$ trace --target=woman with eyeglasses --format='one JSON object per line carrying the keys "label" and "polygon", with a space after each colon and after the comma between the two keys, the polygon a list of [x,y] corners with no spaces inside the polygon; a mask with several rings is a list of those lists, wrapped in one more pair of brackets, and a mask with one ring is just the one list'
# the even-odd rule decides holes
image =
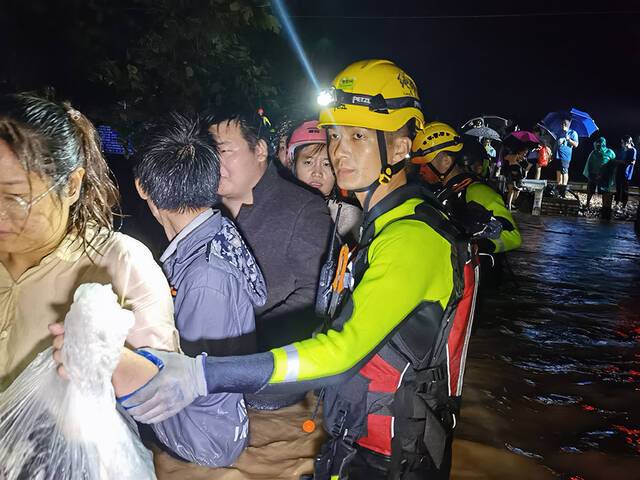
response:
{"label": "woman with eyeglasses", "polygon": [[[62,321],[72,302],[74,292],[80,284],[92,282],[111,285],[125,307],[134,311],[135,323],[127,338],[127,343],[134,348],[146,346],[167,350],[178,350],[170,291],[164,275],[145,246],[132,238],[113,231],[113,212],[118,200],[118,192],[99,147],[96,131],[88,119],[70,106],[27,95],[0,96],[0,391],[4,390],[38,353],[51,345],[48,324]],[[118,395],[128,394],[126,381]],[[140,359],[141,368],[148,369],[148,362]]]}

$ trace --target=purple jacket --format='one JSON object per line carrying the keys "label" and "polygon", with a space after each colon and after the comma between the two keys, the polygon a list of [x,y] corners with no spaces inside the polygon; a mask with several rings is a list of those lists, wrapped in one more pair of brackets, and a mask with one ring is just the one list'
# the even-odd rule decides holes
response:
{"label": "purple jacket", "polygon": [[[180,334],[182,350],[192,357],[203,352],[217,356],[251,353],[256,351],[254,308],[266,302],[266,286],[261,271],[233,223],[215,210],[208,210],[197,217],[174,238],[160,259],[167,278],[174,292],[175,322]],[[197,399],[185,409],[173,417],[153,426],[158,439],[185,460],[212,467],[228,466],[234,462],[248,443],[248,420],[243,395],[223,393],[205,396]]]}

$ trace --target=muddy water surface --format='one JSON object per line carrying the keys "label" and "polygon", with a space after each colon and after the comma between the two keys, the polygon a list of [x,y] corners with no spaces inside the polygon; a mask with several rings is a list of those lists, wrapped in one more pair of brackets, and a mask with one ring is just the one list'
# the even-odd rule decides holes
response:
{"label": "muddy water surface", "polygon": [[522,248],[508,257],[516,279],[506,278],[499,290],[488,295],[469,349],[462,414],[455,450],[454,478],[497,478],[640,479],[640,243],[630,223],[604,223],[589,219],[519,216],[524,241]]}

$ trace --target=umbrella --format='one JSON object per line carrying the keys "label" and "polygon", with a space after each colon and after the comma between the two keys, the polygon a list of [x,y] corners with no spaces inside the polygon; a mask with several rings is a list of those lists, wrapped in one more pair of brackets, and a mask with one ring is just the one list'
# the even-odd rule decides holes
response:
{"label": "umbrella", "polygon": [[541,122],[546,128],[554,132],[560,131],[562,120],[568,117],[571,118],[571,128],[577,133],[579,137],[589,137],[599,129],[594,121],[588,113],[573,108],[568,112],[564,111],[548,113]]}
{"label": "umbrella", "polygon": [[503,138],[509,130],[513,129],[515,122],[506,118],[494,115],[480,115],[482,116],[475,117],[469,120],[462,125],[461,130],[466,130],[475,128],[488,127],[496,131]]}
{"label": "umbrella", "polygon": [[544,125],[542,123],[538,123],[534,129],[534,133],[539,137],[543,144],[551,148],[553,148],[557,142],[557,138],[555,134],[551,131]]}
{"label": "umbrella", "polygon": [[513,132],[504,138],[503,143],[504,146],[513,152],[517,152],[525,149],[530,150],[537,147],[542,143],[539,137],[533,133],[528,131],[521,131],[523,130]]}
{"label": "umbrella", "polygon": [[464,132],[467,135],[475,137],[489,138],[497,141],[501,141],[501,138],[497,131],[491,128],[485,126],[473,128]]}

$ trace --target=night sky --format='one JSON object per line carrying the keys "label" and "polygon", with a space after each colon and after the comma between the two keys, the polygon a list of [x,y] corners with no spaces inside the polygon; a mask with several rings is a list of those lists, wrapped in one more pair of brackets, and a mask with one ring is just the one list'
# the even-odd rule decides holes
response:
{"label": "night sky", "polygon": [[[611,145],[617,148],[622,134],[640,135],[640,3],[618,0],[603,2],[569,1],[562,2],[454,1],[377,2],[365,1],[337,1],[311,2],[303,0],[290,1],[286,2],[305,45],[313,50],[311,61],[318,68],[321,79],[326,83],[343,66],[358,59],[378,57],[391,59],[411,74],[418,85],[427,119],[447,121],[457,125],[478,114],[495,114],[516,120],[523,129],[531,128],[549,112],[574,107],[590,113]],[[591,142],[584,139],[574,155],[571,178],[577,177],[592,146]],[[555,173],[548,171],[545,176],[553,177]]]}
{"label": "night sky", "polygon": [[[631,1],[586,2],[580,1],[527,3],[523,2],[416,1],[390,2],[324,0],[320,2],[305,0],[286,0],[286,4],[320,80],[326,85],[342,67],[355,60],[374,57],[391,59],[410,73],[418,84],[427,118],[448,121],[458,125],[472,116],[489,113],[516,119],[522,128],[531,127],[549,111],[575,107],[591,113],[606,136],[616,147],[622,134],[640,135],[640,6]],[[42,81],[54,84],[66,97],[99,100],[82,72],[82,59],[75,56],[73,45],[82,40],[82,32],[74,21],[65,21],[68,12],[19,18],[20,7],[0,9],[0,51],[4,57],[0,69],[0,87],[15,63],[29,66]],[[292,74],[300,75],[297,56],[283,39],[282,60],[285,70],[290,64]],[[310,87],[309,98],[315,98]]]}
{"label": "night sky", "polygon": [[[374,2],[385,6],[371,7],[371,1],[335,1],[313,2],[299,0],[287,2],[305,44],[324,42],[324,49],[311,60],[320,67],[325,80],[343,66],[356,59],[376,57],[392,59],[410,73],[418,83],[427,117],[459,123],[476,114],[493,113],[515,118],[525,127],[536,121],[549,111],[574,107],[590,112],[603,130],[627,131],[640,135],[640,5],[630,9],[636,2],[612,1],[591,4],[583,1],[547,2],[553,7],[547,7],[541,2],[470,2],[466,1]],[[553,12],[574,14],[554,16]],[[449,18],[427,18],[432,16],[449,16]],[[613,13],[584,14],[605,11]]]}

